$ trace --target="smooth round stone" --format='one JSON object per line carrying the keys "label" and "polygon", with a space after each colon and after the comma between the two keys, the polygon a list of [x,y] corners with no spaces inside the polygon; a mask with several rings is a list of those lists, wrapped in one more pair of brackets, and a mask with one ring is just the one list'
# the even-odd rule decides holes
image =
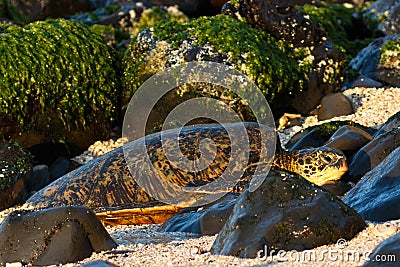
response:
{"label": "smooth round stone", "polygon": [[367,143],[372,140],[372,136],[368,133],[358,128],[353,126],[346,125],[339,128],[330,138],[324,146],[343,151],[354,150],[358,149],[363,146]]}
{"label": "smooth round stone", "polygon": [[50,165],[49,169],[50,175],[53,181],[59,178],[65,174],[68,173],[70,166],[71,165],[69,160],[67,158],[60,156]]}
{"label": "smooth round stone", "polygon": [[319,109],[318,110],[318,120],[325,120],[344,115],[349,115],[354,113],[354,108],[351,101],[342,93],[335,93],[326,96],[321,99],[321,105]]}
{"label": "smooth round stone", "polygon": [[93,212],[87,208],[82,206],[65,206],[41,210],[17,210],[10,213],[0,226],[0,263],[15,262],[21,262],[36,265],[57,265],[62,263],[75,262],[83,259],[89,256],[94,252],[98,252],[115,248],[116,244]]}
{"label": "smooth round stone", "polygon": [[49,170],[47,165],[37,165],[33,167],[33,171],[32,176],[28,181],[27,186],[27,188],[30,192],[35,191],[35,192],[41,189],[50,183],[51,180]]}

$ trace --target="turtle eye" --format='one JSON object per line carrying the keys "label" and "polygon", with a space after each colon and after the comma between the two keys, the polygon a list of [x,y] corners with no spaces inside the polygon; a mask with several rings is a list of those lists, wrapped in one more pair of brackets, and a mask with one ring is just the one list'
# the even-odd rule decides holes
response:
{"label": "turtle eye", "polygon": [[325,155],[323,155],[323,159],[327,162],[331,162],[332,160],[331,156]]}

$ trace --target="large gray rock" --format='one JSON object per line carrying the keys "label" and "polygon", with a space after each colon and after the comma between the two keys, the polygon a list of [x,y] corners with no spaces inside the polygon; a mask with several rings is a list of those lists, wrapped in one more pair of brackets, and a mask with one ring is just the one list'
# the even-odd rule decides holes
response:
{"label": "large gray rock", "polygon": [[397,113],[390,117],[385,124],[380,127],[378,131],[374,134],[374,138],[384,133],[391,131],[391,130],[396,128],[400,128],[400,112],[397,112]]}
{"label": "large gray rock", "polygon": [[281,250],[290,250],[294,249],[298,251],[314,248],[318,246],[335,243],[340,237],[349,240],[366,226],[362,218],[353,210],[333,195],[312,184],[306,180],[296,175],[274,172],[269,175],[258,189],[253,192],[246,191],[242,193],[234,207],[231,215],[217,237],[211,249],[212,254],[230,255],[240,257],[247,257],[252,258],[256,257],[258,252],[266,246],[270,249]]}
{"label": "large gray rock", "polygon": [[360,148],[372,140],[372,136],[365,131],[359,128],[352,126],[348,125],[344,125],[337,130],[329,139],[324,146],[343,151],[352,151],[356,150]]}
{"label": "large gray rock", "polygon": [[385,221],[395,219],[400,219],[400,147],[398,147],[377,166],[369,172],[358,182],[356,186],[349,191],[343,200],[345,203],[353,208],[366,220],[379,221]]}
{"label": "large gray rock", "polygon": [[[389,36],[389,35],[400,34],[400,0],[377,0],[372,3],[366,10],[363,14],[363,19],[368,26],[369,26],[370,30],[377,30],[386,35]],[[379,24],[376,26],[377,22]],[[376,29],[373,27],[377,27]]]}
{"label": "large gray rock", "polygon": [[90,256],[94,252],[99,252],[105,250],[109,250],[116,247],[116,243],[112,239],[94,213],[85,207],[77,207],[68,206],[36,211],[27,211],[19,210],[11,212],[0,226],[0,264],[10,262],[20,262],[29,263],[35,265],[57,265],[62,263],[75,262]]}
{"label": "large gray rock", "polygon": [[[354,59],[350,61],[348,68],[351,71],[375,81],[386,85],[399,87],[400,85],[399,63],[400,55],[398,47],[400,42],[400,34],[398,34],[377,39],[359,52]],[[346,87],[353,87],[353,79],[346,80]],[[356,78],[353,74],[353,78]]]}
{"label": "large gray rock", "polygon": [[349,166],[348,177],[352,182],[356,182],[363,176],[368,172],[375,168],[379,164],[395,149],[400,146],[400,128],[394,128],[388,132],[381,134],[377,136],[360,149],[358,151],[354,156]]}
{"label": "large gray rock", "polygon": [[400,265],[400,233],[399,233],[387,239],[378,245],[373,252],[369,257],[370,261],[363,265],[363,267],[372,267],[376,266],[385,267],[394,267]]}

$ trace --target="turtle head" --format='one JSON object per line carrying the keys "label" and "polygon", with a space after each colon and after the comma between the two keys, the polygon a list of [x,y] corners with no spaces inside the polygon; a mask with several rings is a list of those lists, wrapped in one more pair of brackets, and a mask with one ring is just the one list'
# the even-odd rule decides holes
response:
{"label": "turtle head", "polygon": [[332,183],[337,180],[339,180],[344,173],[348,170],[348,167],[345,155],[340,151],[331,148],[325,147],[320,147],[318,148],[304,149],[297,151],[296,162],[295,164],[298,164],[296,172],[301,175],[308,180],[320,186],[326,184]]}

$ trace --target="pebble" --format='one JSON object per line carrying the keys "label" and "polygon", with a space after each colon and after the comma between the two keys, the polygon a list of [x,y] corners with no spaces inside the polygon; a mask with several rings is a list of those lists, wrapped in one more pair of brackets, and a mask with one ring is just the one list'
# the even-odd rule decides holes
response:
{"label": "pebble", "polygon": [[283,129],[278,132],[281,142],[283,146],[287,143],[294,134],[308,127],[321,124],[330,121],[339,121],[350,120],[361,125],[377,129],[388,120],[391,116],[400,111],[400,88],[393,87],[377,88],[371,88],[358,87],[344,90],[343,94],[351,100],[355,109],[355,113],[350,115],[336,117],[328,120],[318,121],[317,115],[302,117],[302,125]]}

